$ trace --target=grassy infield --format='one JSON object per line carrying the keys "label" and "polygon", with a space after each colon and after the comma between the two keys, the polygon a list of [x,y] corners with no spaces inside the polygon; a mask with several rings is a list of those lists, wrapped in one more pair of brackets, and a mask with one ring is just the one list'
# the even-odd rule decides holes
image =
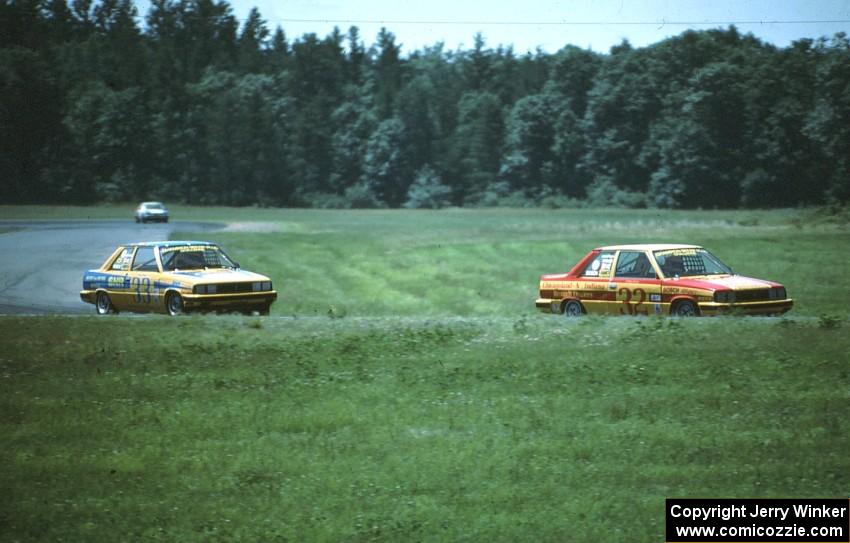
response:
{"label": "grassy infield", "polygon": [[[177,218],[267,222],[254,233],[237,230],[203,236],[222,243],[246,268],[271,274],[281,295],[271,317],[0,317],[0,489],[0,539],[114,541],[136,539],[298,541],[662,541],[664,497],[846,497],[850,482],[848,418],[850,411],[848,229],[809,212],[734,213],[708,212],[485,210],[333,212],[177,208]],[[561,271],[596,244],[676,240],[706,245],[740,272],[784,282],[798,304],[786,318],[585,318],[574,321],[533,313],[538,274]],[[4,209],[4,215],[124,216],[126,209]]]}

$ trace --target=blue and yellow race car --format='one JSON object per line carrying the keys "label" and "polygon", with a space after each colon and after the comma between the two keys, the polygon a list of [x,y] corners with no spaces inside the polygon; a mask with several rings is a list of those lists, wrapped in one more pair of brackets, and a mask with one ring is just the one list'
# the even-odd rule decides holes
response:
{"label": "blue and yellow race car", "polygon": [[159,242],[136,243],[119,246],[100,268],[88,270],[83,277],[83,289],[80,293],[81,300],[95,305],[98,314],[123,311],[168,313],[174,315],[193,310],[222,312],[234,311],[267,315],[277,296],[269,277],[244,270],[215,244],[199,241],[164,241]]}

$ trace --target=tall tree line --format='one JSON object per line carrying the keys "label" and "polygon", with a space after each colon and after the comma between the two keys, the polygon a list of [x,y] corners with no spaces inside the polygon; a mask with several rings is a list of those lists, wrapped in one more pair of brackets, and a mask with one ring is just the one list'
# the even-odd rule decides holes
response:
{"label": "tall tree line", "polygon": [[368,46],[356,27],[322,37],[309,33],[291,40],[279,26],[273,32],[256,9],[240,22],[227,2],[212,0],[153,0],[143,24],[131,0],[0,0],[0,200],[4,203],[85,203],[156,198],[195,204],[340,207],[438,207],[446,205],[522,205],[546,203],[667,207],[770,207],[842,202],[850,200],[850,41],[844,33],[776,48],[734,28],[687,32],[645,48],[633,48],[627,41],[602,54],[568,45],[556,53],[517,53],[509,47],[488,47],[483,36],[475,35],[472,49],[447,50],[441,43],[405,54],[393,34],[384,28]]}

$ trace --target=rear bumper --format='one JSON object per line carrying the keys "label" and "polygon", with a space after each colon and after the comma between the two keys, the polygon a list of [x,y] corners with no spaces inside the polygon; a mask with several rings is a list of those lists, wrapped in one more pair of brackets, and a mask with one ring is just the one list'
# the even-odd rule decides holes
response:
{"label": "rear bumper", "polygon": [[238,293],[230,294],[183,294],[184,307],[188,310],[196,309],[205,310],[215,310],[231,308],[259,308],[265,306],[270,306],[277,298],[277,291],[266,291],[264,292]]}
{"label": "rear bumper", "polygon": [[538,310],[545,313],[561,313],[561,299],[550,299],[540,298],[536,300],[535,305]]}
{"label": "rear bumper", "polygon": [[784,300],[762,301],[753,302],[731,303],[702,302],[698,304],[701,314],[706,315],[731,314],[759,315],[782,314],[790,310],[793,306],[793,299],[788,299]]}

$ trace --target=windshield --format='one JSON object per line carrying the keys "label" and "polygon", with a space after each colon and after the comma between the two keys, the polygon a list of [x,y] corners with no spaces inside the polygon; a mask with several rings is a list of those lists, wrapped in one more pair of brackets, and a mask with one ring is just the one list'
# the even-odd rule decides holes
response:
{"label": "windshield", "polygon": [[704,249],[696,248],[680,248],[653,252],[654,256],[665,277],[715,275],[732,275],[732,270],[713,255]]}
{"label": "windshield", "polygon": [[163,209],[163,205],[159,203],[147,203],[142,205],[142,207],[144,207],[148,209],[154,209],[158,210],[159,209]]}
{"label": "windshield", "polygon": [[187,245],[183,246],[164,247],[159,250],[164,270],[184,270],[214,268],[236,268],[235,264],[218,246],[202,245]]}

